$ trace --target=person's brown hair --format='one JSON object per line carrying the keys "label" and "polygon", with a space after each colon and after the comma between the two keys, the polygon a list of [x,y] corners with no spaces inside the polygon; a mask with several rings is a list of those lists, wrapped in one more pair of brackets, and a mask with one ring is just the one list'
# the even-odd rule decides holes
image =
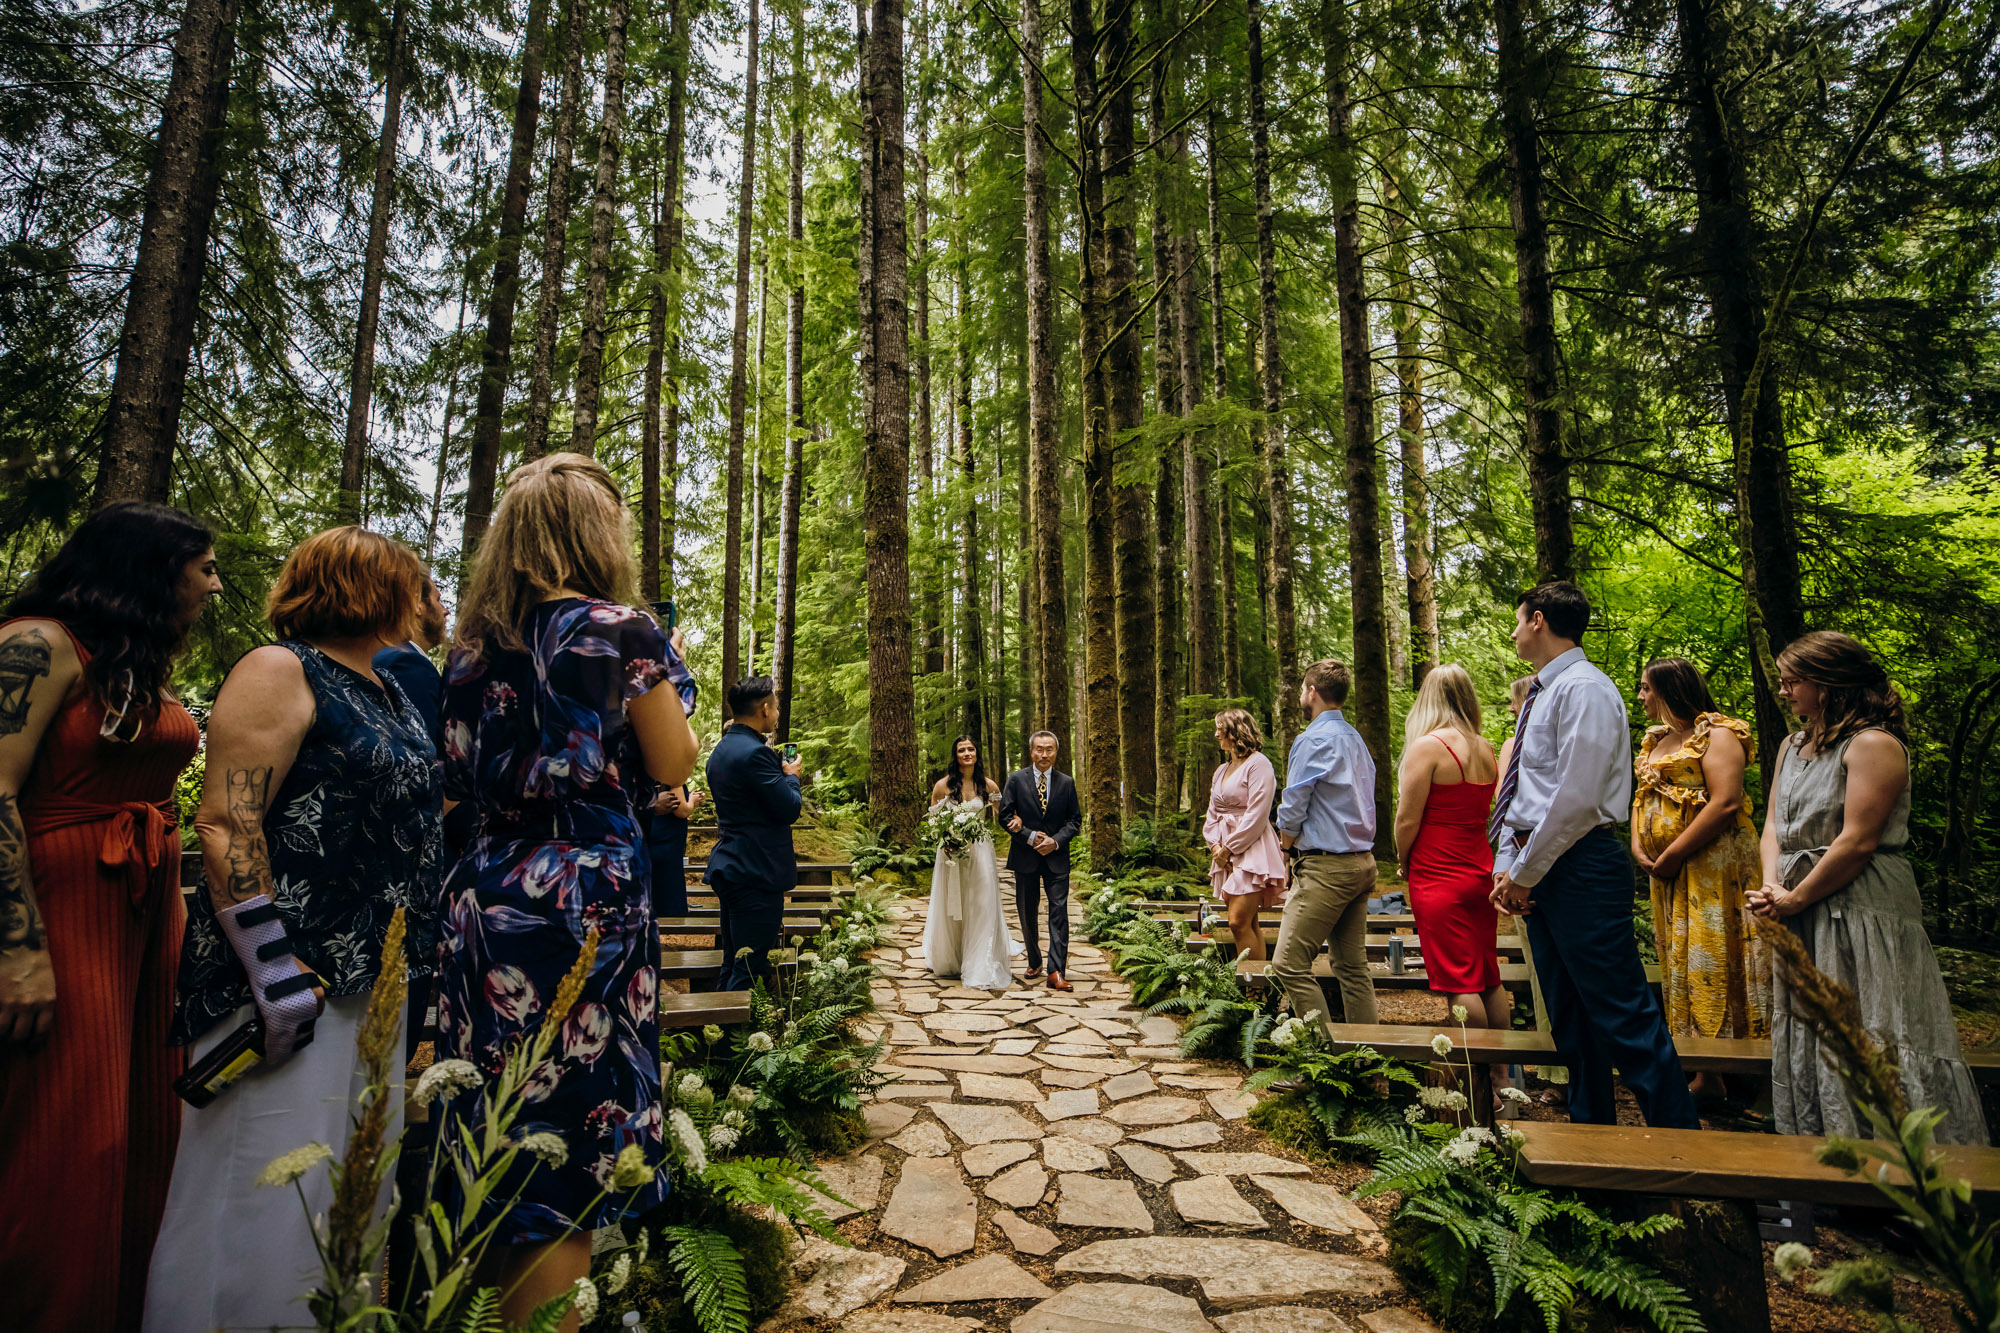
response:
{"label": "person's brown hair", "polygon": [[557,453],[527,463],[513,471],[479,548],[459,618],[457,646],[482,656],[494,650],[525,651],[522,631],[534,606],[566,588],[603,601],[631,604],[636,580],[630,517],[619,488],[601,463],[576,453]]}
{"label": "person's brown hair", "polygon": [[1337,659],[1323,659],[1310,664],[1303,673],[1302,684],[1313,689],[1323,701],[1333,705],[1344,705],[1350,691],[1351,675],[1348,666]]}
{"label": "person's brown hair", "polygon": [[424,568],[415,553],[401,543],[358,526],[350,525],[325,530],[302,541],[286,559],[268,596],[265,616],[280,639],[305,641],[377,635],[389,643],[413,638],[423,615]]}
{"label": "person's brown hair", "polygon": [[1703,674],[1692,661],[1678,656],[1653,659],[1643,669],[1642,678],[1666,707],[1671,717],[1691,724],[1702,715],[1719,711]]}
{"label": "person's brown hair", "polygon": [[1821,717],[1815,722],[1808,722],[1804,734],[1816,750],[1836,744],[1864,730],[1878,726],[1908,745],[1907,729],[1901,697],[1881,665],[1864,645],[1847,635],[1829,631],[1809,632],[1786,646],[1777,656],[1778,670],[1814,684],[1821,690]]}
{"label": "person's brown hair", "polygon": [[1591,608],[1587,596],[1574,584],[1566,580],[1550,580],[1521,593],[1517,598],[1517,608],[1525,608],[1529,616],[1540,612],[1548,629],[1556,637],[1575,643],[1580,642],[1588,626]]}
{"label": "person's brown hair", "polygon": [[1257,721],[1248,711],[1238,708],[1224,710],[1215,715],[1215,722],[1222,731],[1233,751],[1234,757],[1245,757],[1262,749],[1263,737]]}
{"label": "person's brown hair", "polygon": [[1510,685],[1510,703],[1516,713],[1525,706],[1529,691],[1535,680],[1536,676],[1532,673],[1515,679]]}

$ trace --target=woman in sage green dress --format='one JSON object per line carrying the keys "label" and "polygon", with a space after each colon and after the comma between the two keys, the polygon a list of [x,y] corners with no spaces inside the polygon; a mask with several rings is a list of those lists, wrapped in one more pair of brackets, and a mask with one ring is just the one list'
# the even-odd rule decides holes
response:
{"label": "woman in sage green dress", "polygon": [[[1941,1108],[1946,1114],[1935,1132],[1937,1142],[1985,1145],[1989,1138],[1980,1100],[1962,1053],[1955,1020],[1930,941],[1922,925],[1920,896],[1903,848],[1908,841],[1909,775],[1901,700],[1881,667],[1861,644],[1842,634],[1814,631],[1791,643],[1779,656],[1780,693],[1806,724],[1780,751],[1762,842],[1763,887],[1751,895],[1753,910],[1796,931],[1821,971],[1856,992],[1863,1023],[1897,1066],[1910,1106]],[[1815,1033],[1791,1012],[1782,972],[1773,985],[1773,1109],[1781,1133],[1867,1135],[1838,1077],[1821,1058]]]}

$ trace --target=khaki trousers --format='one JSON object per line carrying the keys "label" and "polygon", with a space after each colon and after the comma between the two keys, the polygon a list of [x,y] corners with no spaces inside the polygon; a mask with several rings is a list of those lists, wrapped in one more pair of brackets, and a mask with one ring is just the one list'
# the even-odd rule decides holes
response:
{"label": "khaki trousers", "polygon": [[1332,1023],[1320,985],[1313,975],[1313,963],[1322,945],[1331,940],[1331,968],[1341,991],[1345,1023],[1377,1023],[1375,997],[1366,955],[1367,899],[1376,882],[1377,866],[1372,853],[1316,854],[1297,857],[1293,863],[1292,892],[1286,901],[1271,971],[1290,999],[1295,1017]]}

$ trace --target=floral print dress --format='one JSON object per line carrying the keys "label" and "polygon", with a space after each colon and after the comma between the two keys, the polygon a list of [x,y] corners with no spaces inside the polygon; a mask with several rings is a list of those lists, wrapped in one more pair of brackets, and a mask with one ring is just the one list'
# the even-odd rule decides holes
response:
{"label": "floral print dress", "polygon": [[[567,1159],[557,1166],[520,1154],[495,1198],[520,1197],[495,1233],[501,1243],[541,1242],[654,1207],[667,1193],[664,1174],[633,1196],[602,1197],[624,1146],[636,1143],[656,1166],[664,1158],[656,993],[659,940],[653,926],[647,846],[636,814],[654,795],[626,711],[628,701],[670,681],[692,713],[695,682],[654,621],[629,606],[569,597],[539,605],[524,628],[528,652],[455,653],[447,669],[442,710],[446,796],[475,806],[478,831],[447,880],[439,956],[438,1057],[469,1059],[491,1081],[516,1043],[532,1034],[593,927],[601,936],[594,968],[548,1060],[530,1079],[514,1134],[551,1133],[564,1139]],[[441,1145],[447,1149],[460,1124],[475,1128],[484,1120],[483,1089],[442,1112]]]}

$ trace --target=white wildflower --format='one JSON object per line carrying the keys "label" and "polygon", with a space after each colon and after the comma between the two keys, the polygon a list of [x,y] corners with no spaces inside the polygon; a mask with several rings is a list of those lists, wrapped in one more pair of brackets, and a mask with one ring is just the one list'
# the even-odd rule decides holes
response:
{"label": "white wildflower", "polygon": [[1526,1137],[1524,1132],[1512,1125],[1502,1121],[1497,1128],[1500,1139],[1510,1146],[1515,1146],[1525,1141]]}
{"label": "white wildflower", "polygon": [[1560,1066],[1541,1066],[1539,1072],[1544,1079],[1552,1084],[1565,1085],[1569,1082],[1569,1072],[1567,1068]]}
{"label": "white wildflower", "polygon": [[708,1091],[705,1081],[698,1072],[690,1071],[682,1075],[676,1089],[677,1095],[684,1100],[698,1100]]}
{"label": "white wildflower", "polygon": [[616,1295],[621,1291],[629,1280],[633,1264],[633,1252],[628,1249],[618,1255],[604,1281],[603,1289],[606,1293]]}
{"label": "white wildflower", "polygon": [[1464,1024],[1468,1017],[1468,1011],[1465,1006],[1458,1004],[1453,1004],[1450,1009],[1451,1017],[1460,1024]]}
{"label": "white wildflower", "polygon": [[319,1163],[333,1159],[333,1153],[327,1145],[315,1142],[292,1150],[272,1160],[259,1174],[254,1183],[258,1186],[283,1186],[293,1184]]}
{"label": "white wildflower", "polygon": [[[642,1148],[636,1143],[629,1143],[619,1152],[614,1164],[611,1179],[611,1188],[617,1190],[634,1190],[651,1183],[656,1174],[656,1168],[648,1161]],[[674,1112],[683,1116],[685,1112]]]}
{"label": "white wildflower", "polygon": [[809,965],[818,963],[821,957],[816,951],[807,950],[798,953],[798,962],[803,965]]}
{"label": "white wildflower", "polygon": [[553,1167],[563,1166],[567,1159],[567,1144],[560,1135],[546,1130],[526,1135],[518,1144],[519,1149],[535,1157],[544,1163]]}
{"label": "white wildflower", "polygon": [[1443,1102],[1445,1109],[1456,1112],[1465,1110],[1469,1104],[1465,1094],[1454,1089],[1446,1092]]}
{"label": "white wildflower", "polygon": [[707,1162],[700,1135],[691,1119],[683,1109],[675,1108],[668,1114],[668,1126],[683,1155],[688,1171],[697,1177],[707,1170]]}
{"label": "white wildflower", "polygon": [[1176,985],[1185,986],[1189,983],[1189,975],[1183,972],[1176,975]]}
{"label": "white wildflower", "polygon": [[766,1032],[758,1031],[750,1034],[745,1041],[746,1046],[751,1052],[762,1053],[769,1052],[773,1047],[774,1043],[772,1037]]}
{"label": "white wildflower", "polygon": [[636,1262],[644,1263],[648,1256],[650,1247],[649,1232],[645,1227],[640,1228]]}
{"label": "white wildflower", "polygon": [[739,1135],[736,1130],[724,1124],[719,1123],[710,1129],[708,1138],[709,1146],[718,1153],[725,1153],[736,1147],[739,1141]]}
{"label": "white wildflower", "polygon": [[828,964],[835,973],[844,973],[852,966],[845,956],[835,956]]}
{"label": "white wildflower", "polygon": [[1531,1100],[1528,1094],[1522,1089],[1516,1086],[1509,1085],[1501,1088],[1499,1094],[1504,1101],[1519,1105],[1527,1104]]}
{"label": "white wildflower", "polygon": [[743,1105],[754,1103],[757,1094],[755,1090],[740,1084],[735,1084],[730,1087],[727,1095],[730,1101]]}
{"label": "white wildflower", "polygon": [[1298,1041],[1297,1025],[1293,1019],[1285,1018],[1273,1029],[1270,1038],[1273,1045],[1281,1049],[1288,1049]]}
{"label": "white wildflower", "polygon": [[1427,1117],[1423,1107],[1416,1105],[1411,1105],[1405,1108],[1403,1115],[1406,1123],[1413,1125],[1421,1124]]}
{"label": "white wildflower", "polygon": [[1458,1138],[1482,1144],[1493,1144],[1495,1140],[1492,1130],[1479,1126],[1471,1126],[1461,1129]]}
{"label": "white wildflower", "polygon": [[1440,1033],[1434,1036],[1430,1044],[1433,1051],[1440,1058],[1449,1056],[1454,1047],[1454,1043],[1447,1035]]}
{"label": "white wildflower", "polygon": [[587,1324],[593,1320],[597,1313],[600,1298],[598,1290],[588,1277],[580,1277],[576,1281],[573,1291],[572,1307],[578,1314],[580,1323]]}
{"label": "white wildflower", "polygon": [[1430,1109],[1441,1109],[1445,1104],[1447,1094],[1449,1090],[1441,1087],[1426,1086],[1418,1089],[1418,1097],[1423,1106]]}
{"label": "white wildflower", "polygon": [[1445,1144],[1439,1151],[1441,1157],[1450,1162],[1460,1165],[1468,1165],[1475,1161],[1479,1152],[1479,1145],[1475,1142],[1461,1138]]}
{"label": "white wildflower", "polygon": [[422,1073],[415,1088],[409,1095],[409,1101],[418,1106],[426,1106],[440,1096],[448,1098],[462,1091],[478,1086],[483,1079],[476,1065],[462,1059],[447,1059],[433,1064]]}
{"label": "white wildflower", "polygon": [[702,1035],[705,1041],[711,1044],[718,1042],[722,1039],[722,1030],[717,1024],[707,1024],[702,1029]]}
{"label": "white wildflower", "polygon": [[1811,1267],[1813,1257],[1810,1248],[1797,1242],[1787,1242],[1778,1246],[1772,1256],[1773,1267],[1780,1280],[1789,1284],[1794,1283],[1802,1272]]}

